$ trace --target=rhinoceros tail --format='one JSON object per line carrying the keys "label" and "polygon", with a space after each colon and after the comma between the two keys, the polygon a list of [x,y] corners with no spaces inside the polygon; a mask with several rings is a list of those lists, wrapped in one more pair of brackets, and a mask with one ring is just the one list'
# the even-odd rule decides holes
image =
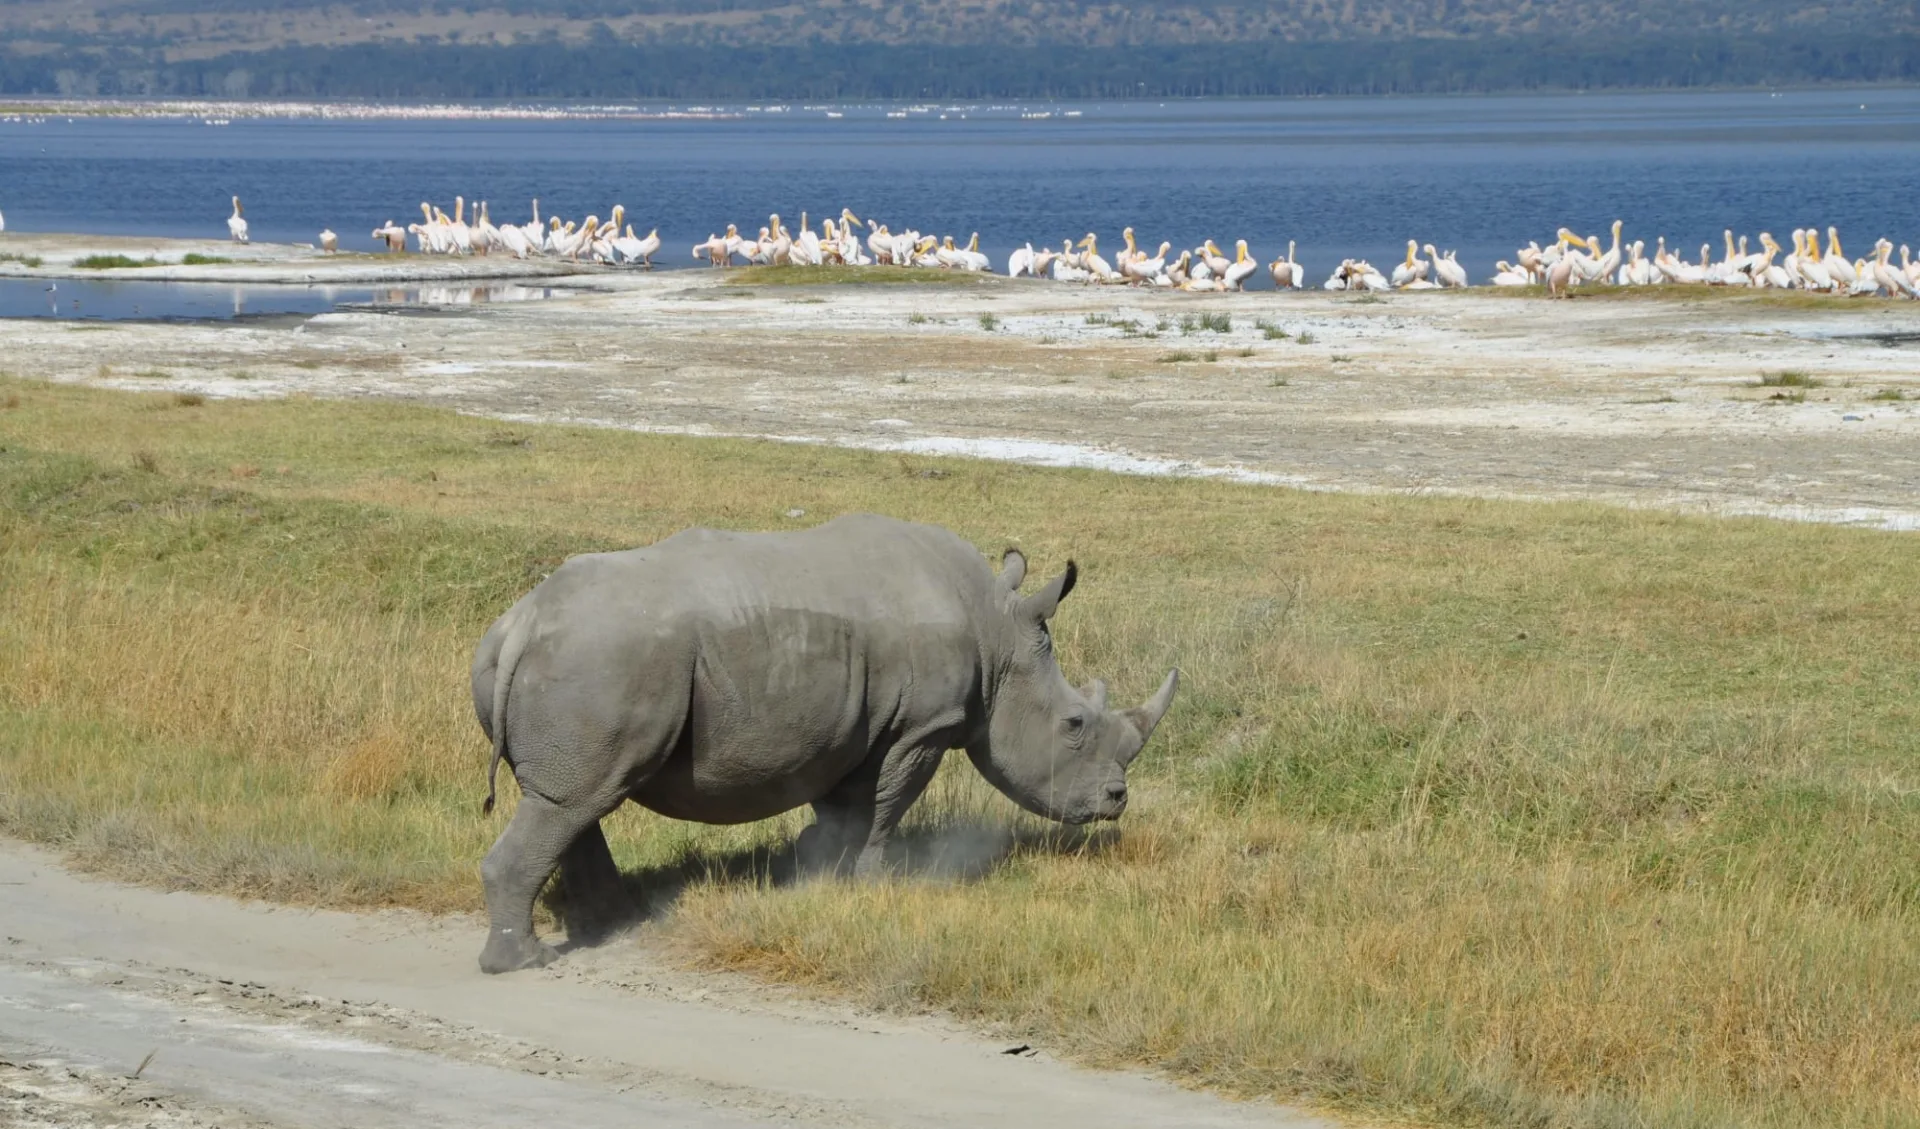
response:
{"label": "rhinoceros tail", "polygon": [[509,614],[512,618],[496,662],[495,677],[491,707],[491,732],[493,751],[488,773],[488,793],[483,805],[483,814],[490,814],[495,806],[497,795],[497,768],[506,754],[507,745],[506,726],[507,700],[514,672],[532,630],[533,613],[531,609],[515,608]]}

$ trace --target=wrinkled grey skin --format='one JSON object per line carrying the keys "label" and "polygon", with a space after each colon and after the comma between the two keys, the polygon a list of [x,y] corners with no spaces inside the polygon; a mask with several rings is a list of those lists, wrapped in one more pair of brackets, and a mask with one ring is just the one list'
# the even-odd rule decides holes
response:
{"label": "wrinkled grey skin", "polygon": [[707,823],[746,823],[811,803],[818,819],[800,837],[802,855],[830,863],[857,851],[856,874],[877,873],[885,841],[950,748],[962,748],[992,785],[1028,811],[1070,824],[1117,818],[1126,807],[1126,771],[1172,700],[1178,672],[1141,708],[1109,710],[1103,682],[1077,691],[1056,665],[1046,624],[1075,581],[1074,565],[1030,596],[1019,595],[1026,560],[1010,549],[998,577],[973,546],[941,528],[854,514],[799,533],[743,534],[691,529],[643,549],[573,557],[499,619],[480,643],[471,669],[475,713],[522,787],[522,802],[482,866],[491,931],[480,962],[487,973],[544,965],[556,957],[532,932],[534,899],[558,865],[572,902],[618,897],[618,876],[598,822],[629,798],[666,816]]}

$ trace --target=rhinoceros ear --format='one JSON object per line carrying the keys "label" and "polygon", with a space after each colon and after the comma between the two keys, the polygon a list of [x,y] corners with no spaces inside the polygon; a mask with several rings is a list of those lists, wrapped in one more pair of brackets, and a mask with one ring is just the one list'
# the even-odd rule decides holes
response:
{"label": "rhinoceros ear", "polygon": [[1008,591],[1018,591],[1025,578],[1027,567],[1026,557],[1017,549],[1009,547],[1003,554],[1003,565],[999,580]]}
{"label": "rhinoceros ear", "polygon": [[1044,587],[1021,601],[1021,611],[1029,617],[1041,621],[1052,619],[1060,602],[1074,588],[1077,578],[1077,564],[1070,560],[1064,572],[1047,583]]}

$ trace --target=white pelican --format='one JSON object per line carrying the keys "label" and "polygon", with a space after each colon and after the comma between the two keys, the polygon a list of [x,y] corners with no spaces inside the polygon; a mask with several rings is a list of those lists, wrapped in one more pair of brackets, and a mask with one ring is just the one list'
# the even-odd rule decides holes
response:
{"label": "white pelican", "polygon": [[1299,289],[1304,283],[1304,271],[1295,258],[1295,242],[1290,240],[1287,253],[1268,265],[1269,273],[1277,289]]}
{"label": "white pelican", "polygon": [[708,239],[692,248],[692,258],[696,259],[707,258],[711,266],[718,267],[724,264],[727,254],[726,242],[723,238],[710,232]]}
{"label": "white pelican", "polygon": [[1189,280],[1192,255],[1190,251],[1183,251],[1178,259],[1169,265],[1165,275],[1169,285],[1176,287],[1183,287]]}
{"label": "white pelican", "polygon": [[1143,251],[1136,250],[1133,257],[1121,271],[1133,280],[1151,282],[1155,281],[1166,272],[1167,262],[1167,255],[1171,248],[1170,242],[1163,241],[1155,255],[1149,258]]}
{"label": "white pelican", "polygon": [[539,213],[539,199],[535,197],[532,201],[532,221],[520,227],[530,249],[536,251],[543,248],[546,235],[546,229],[541,220]]}
{"label": "white pelican", "polygon": [[1260,268],[1258,262],[1249,255],[1247,241],[1241,238],[1236,243],[1236,257],[1223,274],[1223,282],[1228,290],[1243,290],[1246,280]]}
{"label": "white pelican", "polygon": [[1028,276],[1034,274],[1035,253],[1030,242],[1013,251],[1008,260],[1007,269],[1007,277],[1014,278]]}
{"label": "white pelican", "polygon": [[866,241],[868,248],[877,263],[888,264],[892,263],[893,236],[884,223],[871,225]]}
{"label": "white pelican", "polygon": [[[456,252],[462,254],[470,254],[474,249],[471,227],[464,220],[464,197],[456,196],[456,210],[453,219],[449,222],[448,229]],[[441,218],[445,220],[444,214]]]}
{"label": "white pelican", "polygon": [[1081,242],[1084,249],[1083,261],[1085,269],[1100,281],[1107,281],[1116,277],[1116,273],[1106,259],[1099,254],[1097,246],[1097,237],[1095,233],[1089,232]]}
{"label": "white pelican", "polygon": [[332,254],[338,251],[338,238],[336,233],[329,229],[323,229],[318,236],[319,246],[323,253]]}
{"label": "white pelican", "polygon": [[1419,247],[1416,240],[1408,239],[1406,247],[1406,254],[1403,262],[1395,266],[1390,277],[1390,281],[1394,287],[1405,287],[1417,280],[1425,279],[1429,269],[1429,262],[1417,259]]}
{"label": "white pelican", "polygon": [[396,225],[390,218],[382,227],[373,230],[370,237],[384,242],[389,253],[404,252],[406,237],[408,233],[405,229]]}
{"label": "white pelican", "polygon": [[1772,262],[1782,249],[1770,233],[1762,232],[1760,236],[1764,251],[1759,257],[1759,262],[1754,274],[1756,284],[1782,289],[1791,288],[1793,284],[1793,277],[1785,268]]}
{"label": "white pelican", "polygon": [[0,212],[0,233],[5,232],[5,223],[4,214]]}
{"label": "white pelican", "polygon": [[1820,256],[1818,231],[1808,229],[1798,233],[1796,263],[1799,280],[1806,288],[1827,291],[1833,289],[1835,280]]}
{"label": "white pelican", "polygon": [[232,241],[239,242],[249,242],[249,228],[248,223],[243,217],[240,199],[237,195],[232,197],[233,212],[227,221]]}
{"label": "white pelican", "polygon": [[1491,280],[1493,285],[1504,287],[1521,287],[1531,285],[1532,275],[1525,270],[1514,267],[1505,260],[1501,260],[1496,263],[1496,273]]}
{"label": "white pelican", "polygon": [[1876,246],[1877,258],[1871,267],[1874,278],[1880,289],[1885,290],[1890,297],[1920,297],[1914,282],[1902,272],[1890,266],[1889,259],[1894,246],[1883,238]]}
{"label": "white pelican", "polygon": [[1131,226],[1126,226],[1123,231],[1124,248],[1116,254],[1114,264],[1117,271],[1123,274],[1128,274],[1128,265],[1136,259],[1144,257],[1144,253],[1136,246],[1134,230]]}
{"label": "white pelican", "polygon": [[960,268],[969,271],[982,272],[991,270],[988,257],[978,250],[978,232],[973,232],[967,247],[959,250],[956,255]]}
{"label": "white pelican", "polygon": [[1611,245],[1605,254],[1599,254],[1597,238],[1590,238],[1588,242],[1598,256],[1593,265],[1589,279],[1613,281],[1622,261],[1622,247],[1620,241],[1623,221],[1616,219],[1611,226]]}
{"label": "white pelican", "polygon": [[1454,258],[1441,256],[1432,243],[1427,243],[1424,248],[1431,261],[1433,271],[1440,287],[1454,287],[1463,288],[1469,286],[1469,280],[1466,270],[1460,266]]}
{"label": "white pelican", "polygon": [[473,231],[475,245],[482,254],[487,254],[495,247],[505,246],[499,229],[491,223],[486,202],[482,201],[477,206],[476,221]]}
{"label": "white pelican", "polygon": [[[1831,278],[1836,282],[1850,286],[1859,280],[1859,273],[1854,265],[1843,253],[1837,233],[1837,228],[1831,226],[1827,229],[1828,251],[1823,260]],[[1817,232],[1812,238],[1818,239]]]}
{"label": "white pelican", "polygon": [[1199,255],[1204,257],[1207,266],[1213,276],[1224,276],[1232,262],[1211,238],[1205,241]]}

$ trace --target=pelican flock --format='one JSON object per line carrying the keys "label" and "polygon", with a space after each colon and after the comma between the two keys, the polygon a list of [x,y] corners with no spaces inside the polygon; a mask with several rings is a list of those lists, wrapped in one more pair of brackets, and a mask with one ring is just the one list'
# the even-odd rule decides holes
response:
{"label": "pelican flock", "polygon": [[[1606,239],[1562,226],[1548,242],[1530,241],[1477,285],[1454,251],[1409,237],[1403,258],[1383,271],[1364,259],[1342,259],[1320,286],[1328,291],[1370,291],[1541,287],[1552,297],[1566,297],[1582,287],[1698,286],[1796,290],[1861,297],[1920,298],[1920,262],[1909,247],[1880,238],[1866,258],[1849,258],[1835,226],[1795,228],[1784,246],[1768,231],[1751,237],[1724,230],[1720,253],[1703,243],[1695,259],[1683,258],[1662,234],[1649,252],[1645,239],[1624,240],[1625,221],[1615,220]],[[792,225],[777,212],[754,224],[731,223],[691,247],[691,259],[711,266],[900,267],[994,273],[974,231],[965,239],[861,217],[845,208],[815,224],[807,211]],[[576,221],[541,212],[539,199],[532,200],[528,222],[494,224],[488,202],[456,195],[451,213],[428,200],[419,203],[420,221],[401,226],[391,218],[370,235],[390,252],[405,251],[410,238],[420,254],[540,257],[651,269],[663,245],[657,227],[638,237],[622,203]],[[1143,286],[1194,292],[1242,291],[1263,268],[1245,239],[1236,239],[1229,255],[1214,238],[1176,253],[1170,240],[1151,245],[1126,226],[1111,257],[1103,252],[1097,231],[1051,243],[1024,242],[1004,261],[1005,276],[1099,285]],[[1285,252],[1263,266],[1274,288],[1295,291],[1309,284],[1293,240]],[[249,239],[238,196],[227,224],[235,242]],[[332,249],[331,232],[324,232],[321,245]]]}

